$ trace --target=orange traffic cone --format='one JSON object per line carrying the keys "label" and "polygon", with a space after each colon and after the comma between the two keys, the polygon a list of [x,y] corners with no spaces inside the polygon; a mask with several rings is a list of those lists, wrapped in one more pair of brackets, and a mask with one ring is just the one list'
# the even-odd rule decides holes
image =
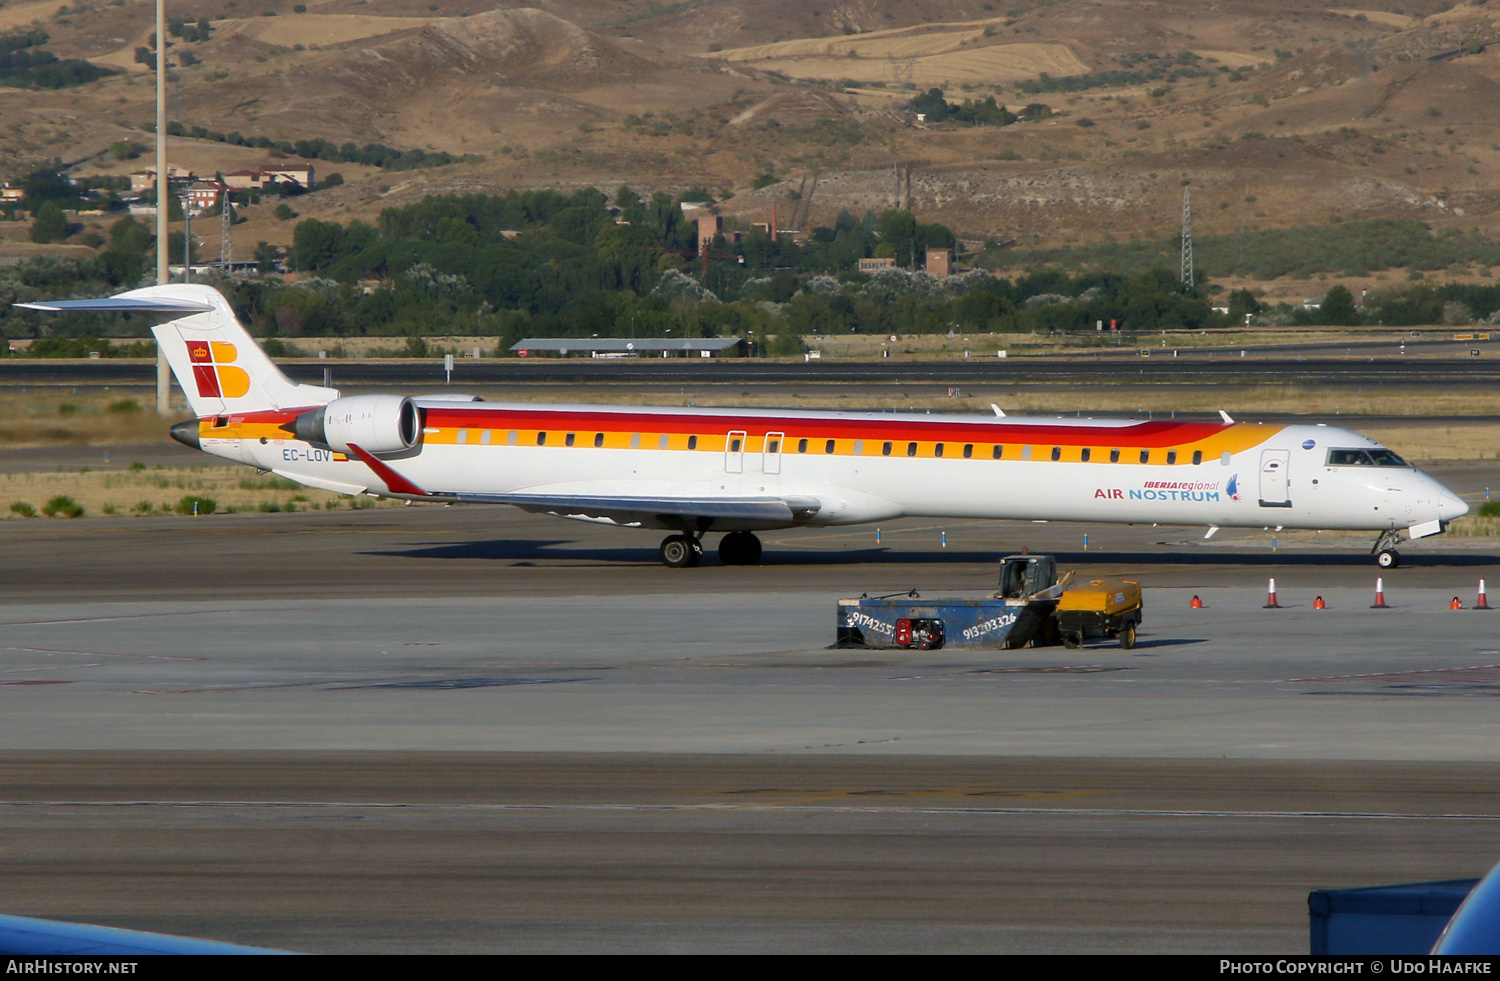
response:
{"label": "orange traffic cone", "polygon": [[1383,577],[1377,577],[1377,585],[1375,601],[1370,608],[1375,609],[1381,609],[1388,608],[1385,599],[1383,591]]}
{"label": "orange traffic cone", "polygon": [[1263,608],[1268,609],[1277,609],[1281,608],[1277,601],[1276,588],[1274,578],[1270,578],[1268,586],[1268,599]]}
{"label": "orange traffic cone", "polygon": [[1313,606],[1314,610],[1323,610],[1327,608],[1325,602],[1321,596],[1317,596],[1314,601]]}
{"label": "orange traffic cone", "polygon": [[1190,601],[1190,609],[1203,609],[1203,601],[1195,594]]}
{"label": "orange traffic cone", "polygon": [[1449,607],[1452,610],[1460,610],[1463,608],[1460,598],[1455,596],[1451,601]]}
{"label": "orange traffic cone", "polygon": [[1484,578],[1479,581],[1478,599],[1474,608],[1480,610],[1488,610],[1492,608],[1488,605]]}

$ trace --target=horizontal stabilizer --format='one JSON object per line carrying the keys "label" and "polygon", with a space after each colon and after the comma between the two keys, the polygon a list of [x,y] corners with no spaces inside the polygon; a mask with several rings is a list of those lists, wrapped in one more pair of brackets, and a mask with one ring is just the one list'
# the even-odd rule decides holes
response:
{"label": "horizontal stabilizer", "polygon": [[16,307],[48,312],[82,311],[95,312],[120,312],[140,314],[156,313],[182,316],[190,314],[211,312],[214,308],[209,304],[184,299],[112,297],[113,298],[16,303]]}

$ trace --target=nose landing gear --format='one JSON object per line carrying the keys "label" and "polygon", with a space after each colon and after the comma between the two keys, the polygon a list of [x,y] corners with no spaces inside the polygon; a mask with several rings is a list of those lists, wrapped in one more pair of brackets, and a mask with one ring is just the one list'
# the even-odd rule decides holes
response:
{"label": "nose landing gear", "polygon": [[1383,532],[1371,549],[1372,554],[1376,555],[1377,565],[1383,569],[1393,569],[1399,567],[1401,559],[1400,553],[1394,547],[1401,542],[1400,533],[1393,529]]}

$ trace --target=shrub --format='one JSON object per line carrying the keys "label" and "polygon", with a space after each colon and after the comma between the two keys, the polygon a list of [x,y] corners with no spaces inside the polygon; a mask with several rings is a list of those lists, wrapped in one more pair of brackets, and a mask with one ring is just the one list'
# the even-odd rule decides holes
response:
{"label": "shrub", "polygon": [[142,500],[132,507],[131,510],[133,513],[145,515],[150,513],[154,510],[154,506],[152,502],[147,500]]}
{"label": "shrub", "polygon": [[36,516],[37,512],[33,505],[24,501],[15,501],[10,506],[10,511],[19,516],[25,518],[32,518]]}
{"label": "shrub", "polygon": [[111,413],[122,414],[129,414],[141,411],[139,403],[134,399],[126,399],[110,403],[106,410]]}
{"label": "shrub", "polygon": [[180,499],[174,508],[176,513],[186,515],[201,515],[212,514],[218,507],[214,500],[198,495],[187,495]]}
{"label": "shrub", "polygon": [[[1477,509],[1477,516],[1482,517],[1500,517],[1500,501],[1488,501],[1481,504]],[[11,510],[15,510],[15,505],[13,505]]]}
{"label": "shrub", "polygon": [[262,513],[279,513],[282,509],[278,503],[269,501],[262,501],[258,506],[257,510]]}
{"label": "shrub", "polygon": [[129,471],[133,473],[141,472],[145,471],[146,466],[143,462],[137,461],[131,463],[128,468]]}
{"label": "shrub", "polygon": [[55,517],[59,516],[71,518],[76,518],[84,514],[84,509],[70,497],[65,495],[57,495],[50,499],[42,508],[42,512],[49,517]]}

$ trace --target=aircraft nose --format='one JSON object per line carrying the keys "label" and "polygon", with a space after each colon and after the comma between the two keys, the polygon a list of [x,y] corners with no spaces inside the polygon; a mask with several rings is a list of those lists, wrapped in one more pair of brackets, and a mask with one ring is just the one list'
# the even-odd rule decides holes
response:
{"label": "aircraft nose", "polygon": [[1439,518],[1443,521],[1450,521],[1468,513],[1470,509],[1469,505],[1450,492],[1444,489],[1440,496],[1439,503]]}

